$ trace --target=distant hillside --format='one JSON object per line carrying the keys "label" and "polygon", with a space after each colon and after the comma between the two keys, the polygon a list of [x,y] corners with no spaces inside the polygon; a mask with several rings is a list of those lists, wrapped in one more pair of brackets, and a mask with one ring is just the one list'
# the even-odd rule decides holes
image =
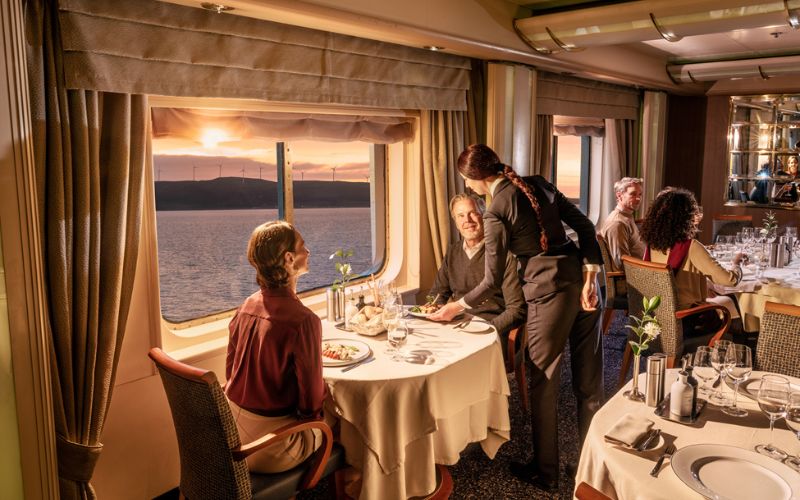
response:
{"label": "distant hillside", "polygon": [[[237,177],[224,177],[211,180],[197,181],[155,181],[156,210],[204,210],[266,208],[277,209],[277,182]],[[353,207],[369,207],[369,182],[294,181],[293,185],[294,189],[294,203],[296,208]]]}

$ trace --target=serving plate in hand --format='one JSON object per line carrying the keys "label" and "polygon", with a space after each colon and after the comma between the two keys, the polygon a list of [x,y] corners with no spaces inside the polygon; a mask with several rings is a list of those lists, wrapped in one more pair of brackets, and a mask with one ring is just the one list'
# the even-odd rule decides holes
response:
{"label": "serving plate in hand", "polygon": [[755,499],[788,500],[800,497],[800,475],[787,466],[778,461],[752,451],[727,445],[705,444],[685,446],[671,457],[671,466],[674,472],[686,485],[707,498],[721,500],[748,500]]}
{"label": "serving plate in hand", "polygon": [[[334,366],[344,366],[359,362],[371,354],[371,349],[366,343],[356,340],[341,338],[334,338],[332,339],[323,339],[322,346],[323,355],[322,356],[323,366],[329,367]],[[345,359],[340,359],[324,355],[326,345],[333,346],[342,346],[352,352],[349,358]]]}

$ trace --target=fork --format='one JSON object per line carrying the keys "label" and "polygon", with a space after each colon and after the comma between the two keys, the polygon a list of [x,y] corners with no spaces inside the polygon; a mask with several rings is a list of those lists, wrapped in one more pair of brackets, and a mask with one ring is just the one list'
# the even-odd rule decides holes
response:
{"label": "fork", "polygon": [[652,470],[651,469],[650,476],[657,477],[660,469],[664,461],[667,457],[671,457],[676,451],[676,447],[674,443],[667,446],[667,447],[659,458],[656,464]]}

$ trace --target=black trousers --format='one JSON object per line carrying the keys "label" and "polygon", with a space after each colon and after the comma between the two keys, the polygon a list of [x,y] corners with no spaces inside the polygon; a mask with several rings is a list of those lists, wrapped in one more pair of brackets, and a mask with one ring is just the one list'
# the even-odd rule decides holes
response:
{"label": "black trousers", "polygon": [[572,374],[572,388],[577,400],[578,420],[581,445],[585,438],[592,418],[603,403],[603,361],[599,325],[600,310],[588,312],[581,309],[580,302],[582,283],[574,281],[559,290],[542,296],[533,297],[527,292],[528,314],[527,320],[528,350],[531,366],[531,379],[530,390],[533,455],[534,463],[545,480],[557,480],[559,472],[558,429],[558,394],[560,382],[560,364],[567,340],[569,342]]}

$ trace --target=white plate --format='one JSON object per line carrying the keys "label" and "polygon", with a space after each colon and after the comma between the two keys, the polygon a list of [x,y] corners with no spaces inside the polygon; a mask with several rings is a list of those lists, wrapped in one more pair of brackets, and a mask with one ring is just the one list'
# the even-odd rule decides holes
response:
{"label": "white plate", "polygon": [[324,350],[326,344],[340,345],[350,347],[355,349],[351,358],[344,360],[326,357],[325,355],[322,356],[323,366],[343,366],[355,363],[362,360],[371,354],[371,348],[365,343],[360,341],[343,338],[334,338],[332,339],[325,339],[322,341],[323,349]]}
{"label": "white plate", "polygon": [[[747,380],[743,382],[739,385],[739,394],[747,397],[755,401],[757,401],[759,387],[762,376],[769,373],[760,373],[756,375],[753,375]],[[800,386],[790,383],[790,391],[795,392],[800,392]],[[727,385],[732,389],[734,389],[734,385],[730,378],[726,377],[725,380]]]}
{"label": "white plate", "polygon": [[472,320],[466,325],[457,329],[458,331],[468,333],[475,334],[479,334],[490,333],[494,330],[491,324],[484,321],[478,320]]}
{"label": "white plate", "polygon": [[800,495],[800,475],[787,466],[773,459],[749,450],[725,445],[699,444],[687,446],[677,451],[671,458],[671,466],[676,475],[688,486],[705,497],[720,500],[749,500],[753,499],[790,500]]}

